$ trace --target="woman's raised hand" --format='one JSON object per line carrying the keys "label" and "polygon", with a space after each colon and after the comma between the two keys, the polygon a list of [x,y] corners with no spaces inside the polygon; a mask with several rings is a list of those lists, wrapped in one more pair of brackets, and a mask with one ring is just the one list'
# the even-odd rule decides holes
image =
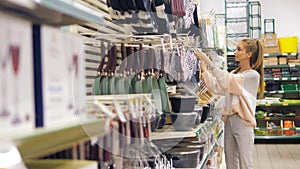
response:
{"label": "woman's raised hand", "polygon": [[204,53],[200,50],[199,49],[195,49],[194,52],[197,58],[197,59],[202,61],[207,65],[209,66],[213,64],[209,57]]}

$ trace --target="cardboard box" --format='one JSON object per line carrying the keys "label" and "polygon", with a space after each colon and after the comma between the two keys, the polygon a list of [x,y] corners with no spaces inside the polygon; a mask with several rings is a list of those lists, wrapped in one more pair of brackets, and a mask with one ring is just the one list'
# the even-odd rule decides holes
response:
{"label": "cardboard box", "polygon": [[266,54],[276,54],[280,53],[279,48],[278,46],[270,46],[268,47],[264,47],[263,49],[263,53]]}
{"label": "cardboard box", "polygon": [[280,57],[278,58],[279,64],[287,64],[287,57]]}
{"label": "cardboard box", "polygon": [[[42,101],[36,100],[43,111],[37,116],[38,126],[52,127],[61,124],[79,122],[79,115],[84,114],[85,110],[85,82],[84,49],[84,44],[82,38],[78,35],[72,34],[50,26],[43,25],[35,29],[40,30],[40,34],[35,41],[41,41],[41,49],[40,56],[35,56],[41,59],[41,79],[35,79],[40,81],[42,91],[41,93]],[[38,42],[35,47],[38,48]],[[40,64],[36,62],[35,64]]]}
{"label": "cardboard box", "polygon": [[289,65],[300,65],[300,60],[296,59],[289,59],[288,62]]}
{"label": "cardboard box", "polygon": [[264,39],[277,39],[277,35],[278,34],[274,33],[268,32],[270,33],[264,33],[262,37]]}
{"label": "cardboard box", "polygon": [[278,43],[278,39],[263,39],[263,40],[264,47],[278,47],[279,46]]}
{"label": "cardboard box", "polygon": [[276,57],[265,57],[263,63],[265,65],[277,65],[278,63],[278,58]]}
{"label": "cardboard box", "polygon": [[35,128],[34,90],[33,71],[32,35],[32,24],[28,21],[19,18],[0,12],[0,22],[6,24],[1,24],[0,29],[0,61],[1,59],[0,75],[0,137],[4,137],[7,135],[13,135],[19,132],[20,133],[32,130]]}

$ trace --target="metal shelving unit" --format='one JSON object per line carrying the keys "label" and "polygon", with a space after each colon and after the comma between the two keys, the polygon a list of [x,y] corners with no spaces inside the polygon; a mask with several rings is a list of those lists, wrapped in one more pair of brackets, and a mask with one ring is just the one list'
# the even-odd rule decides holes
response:
{"label": "metal shelving unit", "polygon": [[[258,112],[256,120],[258,125],[256,129],[256,134],[255,139],[259,142],[266,142],[269,140],[278,141],[282,140],[288,142],[291,140],[300,140],[299,129],[300,120],[298,108],[300,105],[300,101],[298,100],[284,99],[280,99],[280,102],[271,100],[270,103],[260,103],[256,104]],[[294,127],[290,128],[285,128],[285,121],[292,121]],[[271,128],[268,123],[272,122],[276,124],[276,127],[272,126]],[[260,111],[262,111],[264,117],[258,117]],[[292,134],[288,132],[293,131]],[[268,113],[274,113],[272,115]]]}
{"label": "metal shelving unit", "polygon": [[261,30],[262,32],[261,23],[261,5],[259,1],[250,1],[249,4],[249,22],[249,27],[250,37],[256,39],[260,39],[261,37]]}
{"label": "metal shelving unit", "polygon": [[248,0],[244,0],[236,1],[225,0],[225,6],[226,22],[227,33],[226,31],[227,37],[227,52],[234,51],[237,42],[242,39],[246,37],[249,37],[249,15]]}
{"label": "metal shelving unit", "polygon": [[[264,32],[267,33],[275,33],[275,19],[264,19]],[[268,26],[269,25],[271,26]]]}
{"label": "metal shelving unit", "polygon": [[[205,165],[209,159],[209,157],[210,157],[217,146],[217,145],[216,141],[210,148],[207,153],[204,154],[203,157],[202,161],[200,162],[196,168],[196,169],[200,169],[204,168]],[[214,138],[219,139],[223,133],[223,130],[220,130],[216,137]],[[183,168],[186,169],[193,169],[191,168]],[[176,168],[179,169],[184,169],[182,168]]]}
{"label": "metal shelving unit", "polygon": [[[215,120],[209,121],[202,123],[190,131],[175,131],[173,127],[171,126],[166,125],[162,128],[164,129],[159,129],[154,132],[152,132],[150,137],[152,141],[153,140],[162,140],[166,139],[183,138],[187,137],[190,138],[194,138],[198,137],[200,133],[202,128],[206,126],[210,126],[211,127],[216,124],[218,120],[216,118]],[[196,168],[199,169],[203,169],[206,164],[209,158],[212,154],[217,146],[217,142],[215,141],[214,141],[210,147],[209,148],[208,152],[204,154],[203,158]],[[223,133],[223,129],[221,129],[214,134],[216,140],[217,140],[221,137]]]}
{"label": "metal shelving unit", "polygon": [[239,0],[235,1],[229,0],[225,0],[225,17],[226,15],[225,21],[227,32],[226,30],[227,48],[227,65],[228,71],[230,71],[236,68],[236,62],[235,64],[233,53],[234,49],[235,50],[237,43],[241,40],[245,38],[250,37],[250,25],[249,4],[248,0]]}

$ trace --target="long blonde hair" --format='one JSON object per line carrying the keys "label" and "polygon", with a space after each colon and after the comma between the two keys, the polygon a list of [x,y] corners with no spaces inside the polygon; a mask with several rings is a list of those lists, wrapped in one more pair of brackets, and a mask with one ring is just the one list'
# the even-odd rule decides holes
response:
{"label": "long blonde hair", "polygon": [[[262,45],[260,41],[249,38],[246,38],[240,41],[244,42],[243,43],[247,53],[251,52],[252,54],[251,58],[250,59],[250,66],[260,74],[259,96],[260,99],[264,97],[264,77],[263,58],[263,50]],[[239,67],[232,71],[232,73],[236,73],[240,71],[241,68]]]}

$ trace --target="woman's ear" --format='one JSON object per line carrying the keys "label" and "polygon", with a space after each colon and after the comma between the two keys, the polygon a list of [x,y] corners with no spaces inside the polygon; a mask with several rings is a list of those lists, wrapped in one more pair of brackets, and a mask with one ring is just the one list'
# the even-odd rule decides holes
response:
{"label": "woman's ear", "polygon": [[248,58],[251,58],[252,54],[252,52],[248,52],[247,55]]}

